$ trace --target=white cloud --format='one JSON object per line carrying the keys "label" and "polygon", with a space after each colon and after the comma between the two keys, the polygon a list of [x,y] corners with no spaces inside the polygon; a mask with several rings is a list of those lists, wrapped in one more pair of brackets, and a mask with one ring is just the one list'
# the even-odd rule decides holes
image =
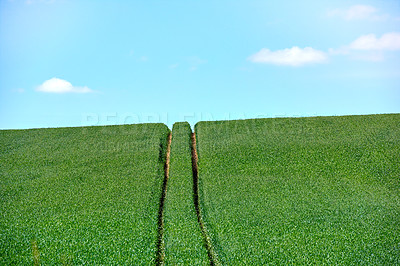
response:
{"label": "white cloud", "polygon": [[349,48],[355,50],[393,50],[400,50],[400,33],[392,32],[393,33],[388,33],[384,34],[379,38],[377,38],[374,34],[370,34],[362,36],[358,38],[349,45]]}
{"label": "white cloud", "polygon": [[355,60],[371,61],[374,62],[383,61],[384,59],[385,52],[390,51],[400,51],[400,33],[396,32],[382,34],[381,38],[377,38],[375,34],[370,34],[361,36],[349,44],[350,45],[343,46],[337,49],[329,49],[329,55],[346,55]]}
{"label": "white cloud", "polygon": [[328,16],[333,17],[340,17],[346,20],[366,20],[364,19],[373,20],[383,20],[388,18],[389,16],[385,14],[379,14],[379,10],[376,8],[372,6],[366,5],[354,5],[346,9],[335,9],[331,10],[328,12]]}
{"label": "white cloud", "polygon": [[57,78],[52,78],[48,80],[47,80],[42,84],[36,88],[37,91],[49,93],[88,93],[93,92],[91,89],[85,86],[84,87],[80,87],[74,86],[69,82],[65,80]]}
{"label": "white cloud", "polygon": [[279,50],[275,51],[271,51],[266,48],[261,49],[258,53],[252,55],[248,58],[251,62],[258,63],[263,63],[279,65],[297,66],[301,66],[306,64],[319,63],[325,62],[327,60],[327,56],[324,52],[308,47],[302,49],[296,46],[289,49]]}
{"label": "white cloud", "polygon": [[352,50],[347,46],[343,46],[343,47],[336,49],[329,49],[329,55],[333,56],[344,55],[342,56],[347,56],[351,59],[353,60],[362,61],[379,62],[384,60],[384,55],[382,51],[370,51],[356,50]]}
{"label": "white cloud", "polygon": [[361,19],[372,18],[370,17],[377,13],[377,9],[376,8],[372,6],[362,5],[353,5],[355,6],[351,6],[347,11],[346,9],[345,18],[348,20]]}

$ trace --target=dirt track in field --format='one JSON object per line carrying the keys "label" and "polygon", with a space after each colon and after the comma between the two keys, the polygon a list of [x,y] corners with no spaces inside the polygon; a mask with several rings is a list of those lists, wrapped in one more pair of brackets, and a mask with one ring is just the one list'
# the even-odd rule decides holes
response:
{"label": "dirt track in field", "polygon": [[196,137],[195,133],[192,133],[191,138],[192,145],[191,149],[192,155],[192,161],[193,183],[193,195],[197,218],[202,233],[204,244],[206,248],[210,263],[210,265],[220,265],[217,255],[212,247],[212,243],[207,231],[206,227],[202,218],[199,200],[198,174],[198,156],[196,146]]}
{"label": "dirt track in field", "polygon": [[164,207],[167,188],[167,184],[169,175],[170,161],[170,154],[171,146],[172,134],[171,132],[168,136],[166,156],[166,158],[164,166],[164,177],[162,189],[162,194],[160,199],[158,215],[158,233],[156,247],[156,265],[164,265],[165,251],[163,235],[164,233]]}

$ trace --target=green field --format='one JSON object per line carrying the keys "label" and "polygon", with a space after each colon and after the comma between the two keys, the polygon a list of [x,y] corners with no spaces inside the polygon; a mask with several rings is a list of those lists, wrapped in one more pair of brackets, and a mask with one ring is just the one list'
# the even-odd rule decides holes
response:
{"label": "green field", "polygon": [[191,126],[187,123],[175,123],[173,127],[170,161],[170,167],[165,204],[164,232],[165,244],[165,263],[168,265],[175,265],[179,264],[190,265],[208,265],[208,259],[206,249],[204,246],[201,231],[197,221],[197,217],[193,200],[193,182],[191,152]]}
{"label": "green field", "polygon": [[202,265],[211,264],[236,265],[287,264],[400,265],[400,114],[358,116],[258,119],[230,121],[198,122],[195,127],[197,150],[192,139],[192,130],[187,122],[174,124],[172,131],[172,142],[168,153],[170,129],[162,124],[142,124],[136,125],[0,131],[0,265],[51,264],[151,265],[158,264]]}
{"label": "green field", "polygon": [[0,264],[31,264],[35,261],[44,264],[127,264],[134,265],[155,263],[156,252],[158,208],[164,176],[164,160],[169,129],[164,124],[147,124],[142,125],[22,130],[4,130],[0,132]]}
{"label": "green field", "polygon": [[196,125],[197,145],[199,160],[199,182],[201,207],[204,220],[214,247],[222,264],[232,265],[289,264],[320,264],[365,265],[378,264],[395,265],[400,263],[400,114],[388,115],[265,119],[234,121],[201,122]]}

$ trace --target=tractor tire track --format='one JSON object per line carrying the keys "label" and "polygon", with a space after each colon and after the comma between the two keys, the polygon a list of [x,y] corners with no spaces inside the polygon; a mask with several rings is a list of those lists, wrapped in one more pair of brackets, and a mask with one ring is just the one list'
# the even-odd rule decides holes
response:
{"label": "tractor tire track", "polygon": [[195,133],[192,133],[191,138],[192,167],[193,177],[193,194],[194,202],[197,218],[202,234],[204,243],[210,263],[210,265],[221,265],[218,260],[217,255],[212,245],[211,238],[210,238],[202,217],[201,212],[199,200],[198,172],[198,157],[196,147],[196,137]]}
{"label": "tractor tire track", "polygon": [[170,164],[170,153],[171,147],[172,133],[169,133],[168,137],[166,154],[166,158],[164,166],[164,178],[162,188],[162,193],[160,198],[158,216],[158,229],[157,233],[156,254],[156,265],[164,265],[165,253],[164,238],[163,240],[164,230],[164,207],[168,181]]}

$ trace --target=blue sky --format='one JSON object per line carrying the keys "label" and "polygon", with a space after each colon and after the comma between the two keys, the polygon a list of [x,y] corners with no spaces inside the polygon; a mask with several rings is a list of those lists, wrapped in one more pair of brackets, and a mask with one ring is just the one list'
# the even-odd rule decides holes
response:
{"label": "blue sky", "polygon": [[199,120],[217,120],[267,117],[396,113],[400,113],[400,4],[399,0],[371,1],[136,1],[38,0],[23,1],[0,0],[0,129],[122,124],[131,123],[163,122],[170,126],[177,121],[189,121],[192,125]]}

